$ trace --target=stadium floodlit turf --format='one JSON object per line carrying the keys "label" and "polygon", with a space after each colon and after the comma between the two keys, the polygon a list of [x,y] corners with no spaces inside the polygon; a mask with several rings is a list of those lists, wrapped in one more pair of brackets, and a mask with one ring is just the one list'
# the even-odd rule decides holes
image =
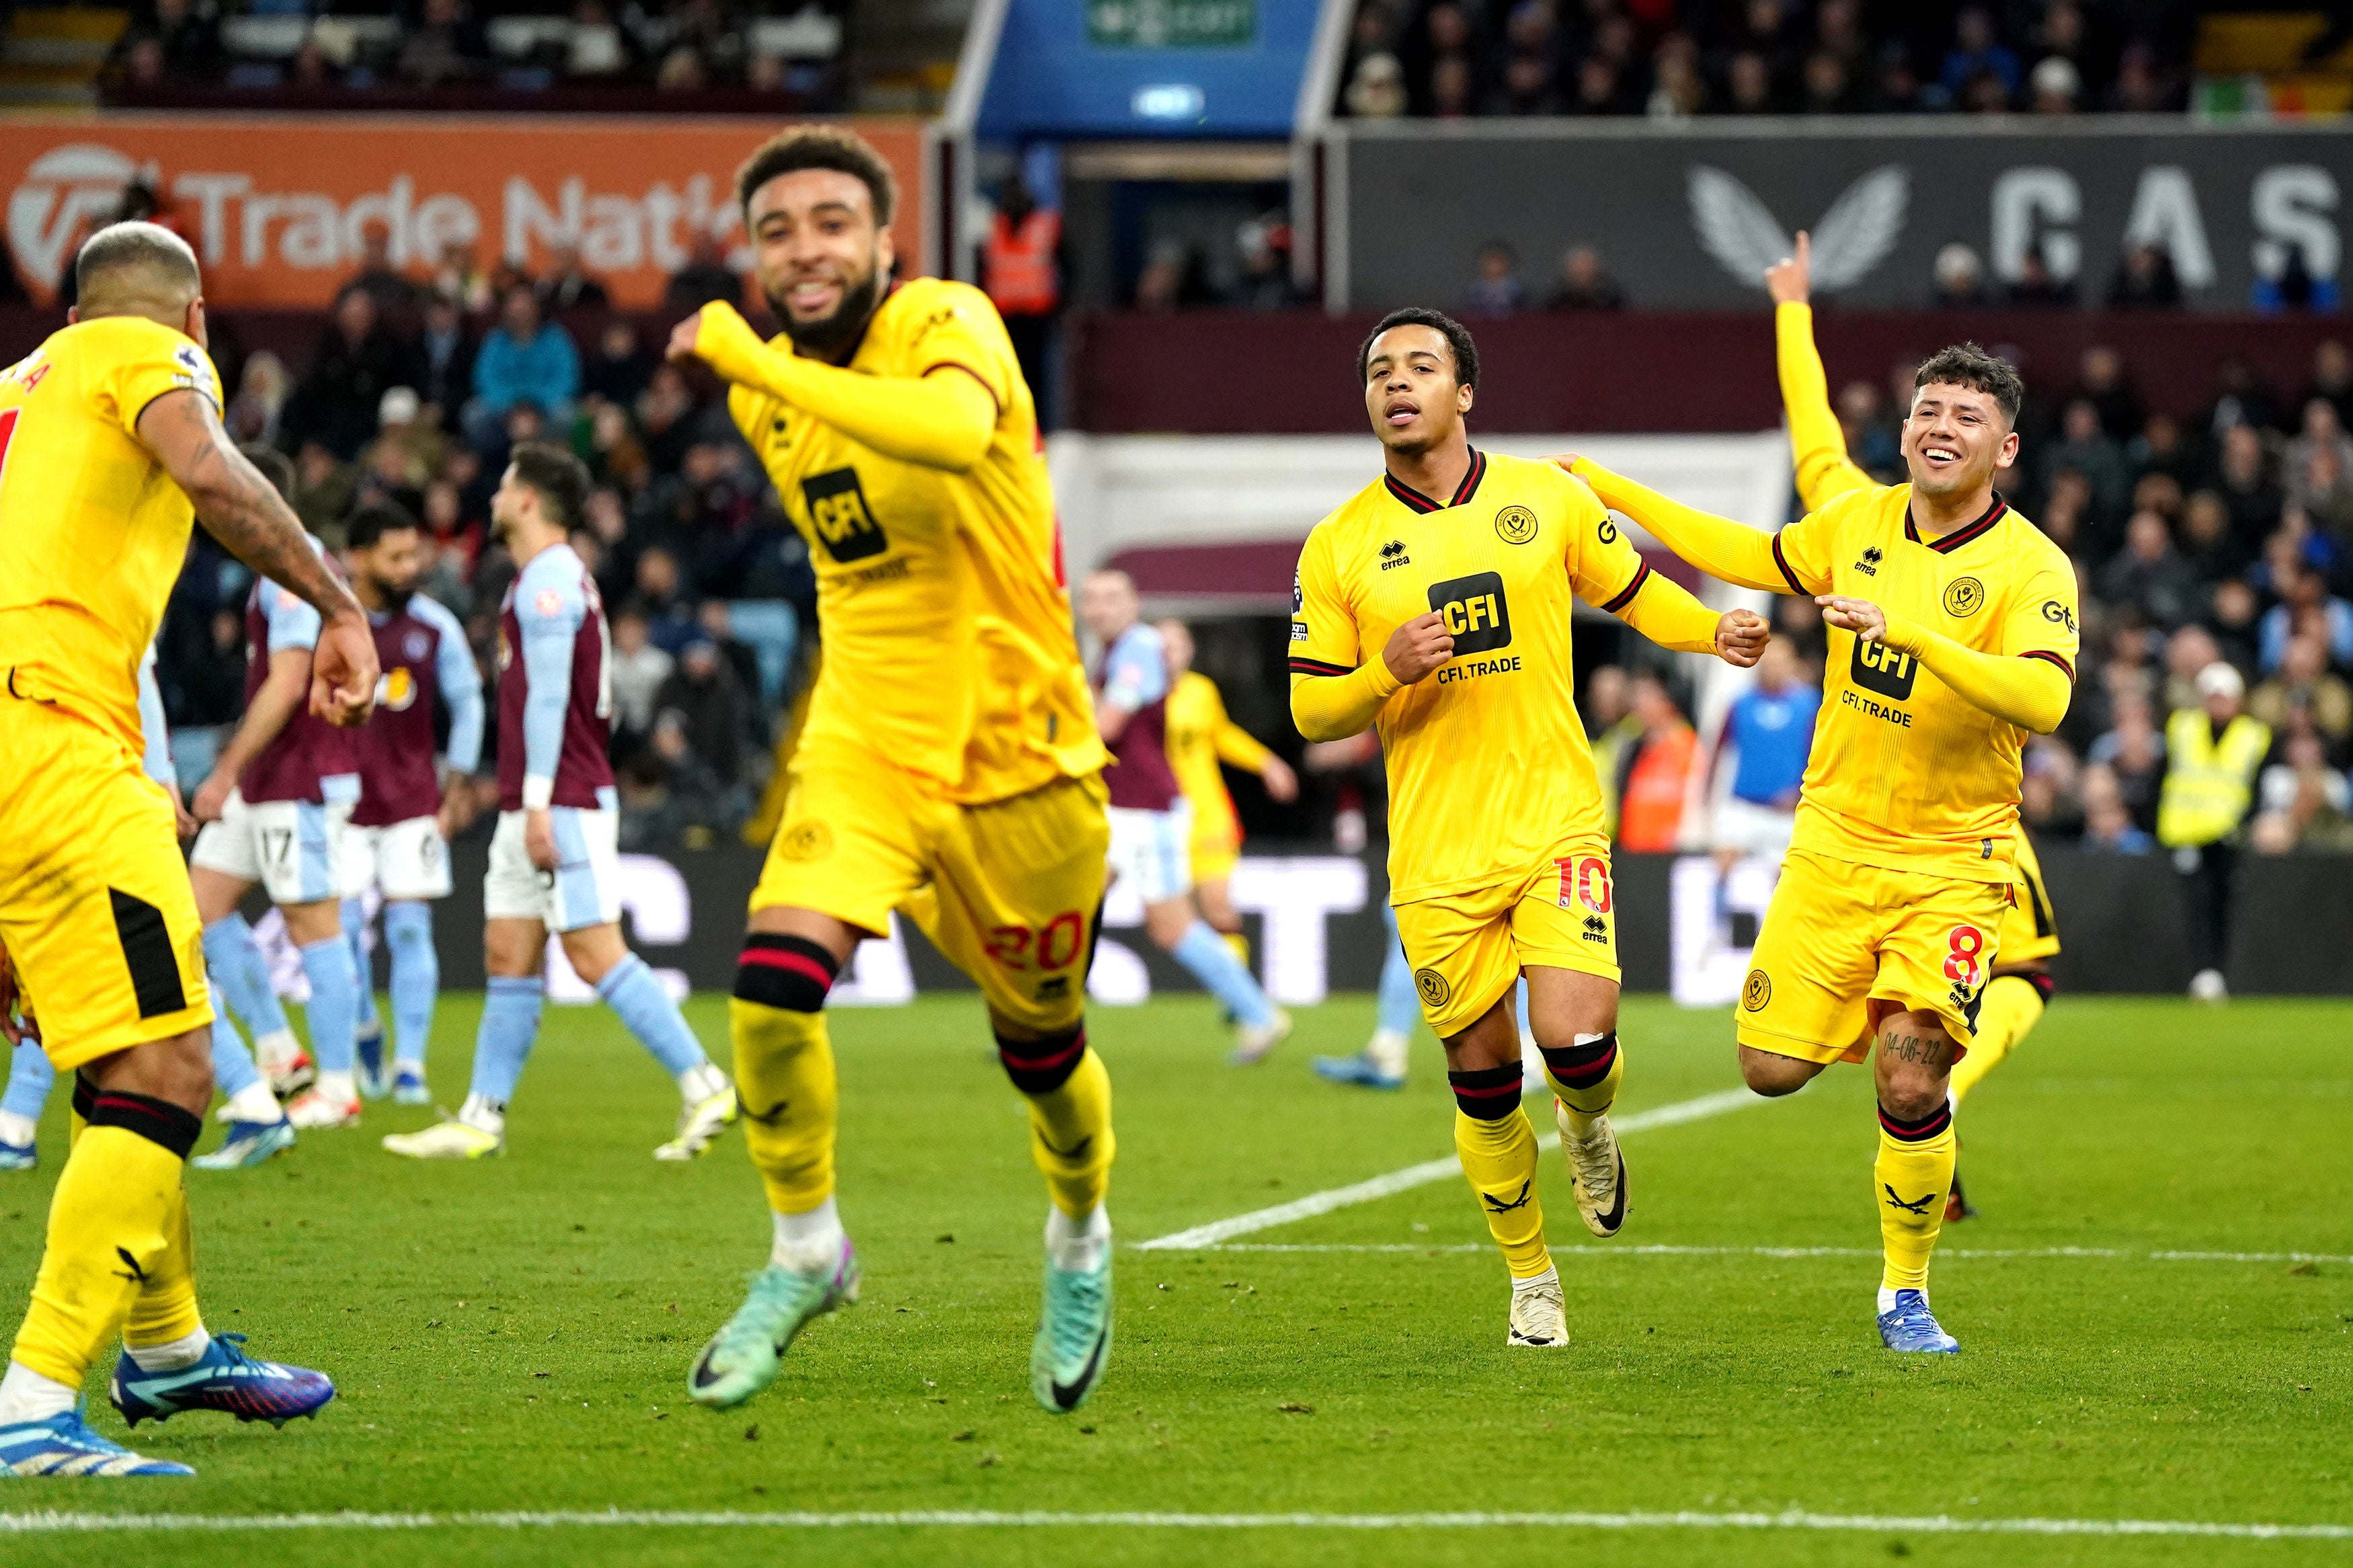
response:
{"label": "stadium floodlit turf", "polygon": [[[1947,1231],[1933,1282],[1963,1356],[1894,1360],[1873,1333],[1873,1257],[1746,1249],[1874,1248],[1867,1074],[1841,1068],[1799,1097],[1629,1136],[1632,1219],[1615,1244],[1578,1228],[1556,1156],[1546,1155],[1544,1194],[1572,1310],[1566,1352],[1505,1349],[1504,1272],[1459,1177],[1234,1238],[1229,1251],[1137,1250],[1134,1244],[1447,1155],[1451,1117],[1434,1042],[1419,1042],[1414,1085],[1394,1096],[1323,1085],[1305,1058],[1356,1047],[1371,1022],[1363,998],[1303,1011],[1294,1040],[1262,1068],[1230,1070],[1208,1005],[1184,998],[1092,1016],[1117,1090],[1118,1343],[1105,1384],[1077,1416],[1047,1416],[1027,1393],[1044,1194],[972,998],[834,1015],[842,1082],[842,1209],[865,1260],[864,1301],[805,1335],[770,1393],[725,1415],[687,1403],[684,1371],[766,1248],[760,1192],[735,1133],[689,1167],[651,1161],[676,1109],[672,1090],[602,1009],[553,1009],[498,1163],[420,1165],[383,1155],[375,1140],[427,1115],[375,1104],[360,1131],[319,1131],[259,1172],[191,1174],[207,1322],[336,1375],[343,1393],[319,1421],[276,1430],[200,1415],[139,1430],[140,1447],[197,1466],[196,1480],[0,1482],[0,1558],[14,1568],[102,1563],[721,1563],[752,1554],[799,1563],[1862,1563],[1911,1554],[1928,1563],[2343,1562],[2353,1539],[1967,1533],[1904,1520],[2353,1525],[2353,1069],[2343,1005],[2240,1002],[2223,1010],[2064,997],[1963,1112],[1963,1173],[1983,1216]],[[1628,1002],[1626,1112],[1694,1100],[1734,1084],[1727,1016]],[[7,1525],[36,1511],[264,1517],[347,1510],[441,1518],[425,1528],[10,1534]],[[0,1275],[9,1320],[20,1311],[63,1139],[61,1095],[44,1131],[42,1173],[0,1177]],[[1184,1523],[745,1525],[788,1510],[1184,1514]],[[434,1082],[455,1102],[478,1003],[445,998]],[[724,1511],[733,1523],[500,1523],[484,1513]],[[1461,1519],[1369,1531],[1365,1515],[1611,1514],[1583,1524]],[[1203,1529],[1199,1516],[1282,1512],[1314,1521]],[[688,1011],[706,1040],[724,1040],[723,1002],[701,998]],[[90,1384],[95,1425],[120,1437],[100,1372]]]}

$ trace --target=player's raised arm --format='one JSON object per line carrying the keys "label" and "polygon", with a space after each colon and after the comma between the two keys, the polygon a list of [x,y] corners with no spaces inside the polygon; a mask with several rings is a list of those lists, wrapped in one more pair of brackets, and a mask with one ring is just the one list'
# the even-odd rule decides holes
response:
{"label": "player's raised arm", "polygon": [[366,616],[343,583],[333,574],[284,499],[228,437],[209,398],[184,387],[156,397],[138,415],[137,437],[190,499],[198,519],[232,554],[259,574],[283,586],[318,612],[322,623],[309,670],[310,710],[339,725],[364,723],[373,705],[379,667]]}
{"label": "player's raised arm", "polygon": [[1779,593],[1805,593],[1810,591],[1782,564],[1775,537],[1732,520],[1687,507],[1581,457],[1562,456],[1552,459],[1588,484],[1605,505],[1635,520],[1684,560],[1733,585]]}
{"label": "player's raised arm", "polygon": [[894,458],[951,471],[968,470],[986,454],[1000,411],[997,394],[972,366],[944,359],[918,377],[878,376],[846,370],[764,343],[731,304],[717,300],[681,321],[673,331],[668,351],[672,360],[700,359],[728,383],[765,392],[820,419],[857,441]]}
{"label": "player's raised arm", "polygon": [[1795,254],[1766,270],[1765,284],[1776,305],[1777,364],[1786,416],[1789,426],[1797,484],[1803,505],[1813,510],[1849,490],[1874,487],[1877,481],[1851,460],[1828,392],[1826,376],[1814,339],[1810,301],[1810,236],[1802,230],[1796,237]]}

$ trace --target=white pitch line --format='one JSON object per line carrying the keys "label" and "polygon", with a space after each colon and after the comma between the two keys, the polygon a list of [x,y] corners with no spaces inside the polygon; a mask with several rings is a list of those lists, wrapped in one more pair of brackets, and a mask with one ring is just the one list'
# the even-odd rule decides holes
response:
{"label": "white pitch line", "polygon": [[[1134,1250],[1194,1250],[1211,1247],[1228,1239],[1383,1198],[1411,1188],[1460,1175],[1459,1159],[1451,1155],[1397,1170],[1376,1178],[1138,1243]],[[1621,1136],[1705,1119],[1761,1101],[1757,1096],[1744,1089],[1726,1090],[1613,1119],[1613,1129]],[[1549,1150],[1558,1145],[1557,1132],[1546,1132],[1539,1141],[1539,1148]]]}
{"label": "white pitch line", "polygon": [[[2083,1258],[2158,1262],[2299,1263],[2353,1265],[2353,1256],[2295,1252],[2231,1252],[2055,1247],[2030,1248],[1937,1248],[1936,1260]],[[1581,1245],[1550,1247],[1553,1256],[1603,1258],[1634,1256],[1706,1257],[1751,1257],[1780,1259],[1881,1258],[1883,1249],[1842,1247],[1751,1247],[1631,1244],[1620,1247]],[[1493,1242],[1449,1244],[1301,1244],[1248,1243],[1210,1245],[1197,1250],[1240,1254],[1309,1254],[1493,1255]]]}
{"label": "white pitch line", "polygon": [[1660,1511],[1337,1513],[1303,1512],[1226,1513],[1130,1511],[1083,1512],[962,1510],[746,1511],[615,1510],[575,1510],[229,1515],[66,1512],[0,1513],[0,1535],[96,1532],[489,1530],[594,1528],[839,1530],[844,1529],[1026,1529],[1049,1528],[1345,1531],[1541,1529],[1612,1531],[1683,1530],[1789,1531],[1887,1534],[2222,1538],[2353,1541],[2353,1524],[2044,1518],[1990,1519],[1828,1514],[1792,1509],[1778,1512]]}

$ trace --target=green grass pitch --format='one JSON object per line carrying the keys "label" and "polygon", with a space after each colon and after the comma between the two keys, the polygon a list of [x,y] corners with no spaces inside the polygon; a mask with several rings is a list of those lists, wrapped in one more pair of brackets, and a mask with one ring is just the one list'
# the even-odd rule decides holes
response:
{"label": "green grass pitch", "polygon": [[[767,1246],[761,1193],[734,1132],[691,1167],[652,1162],[676,1108],[670,1086],[601,1008],[553,1010],[498,1163],[415,1165],[375,1146],[427,1113],[374,1105],[361,1131],[316,1133],[259,1172],[191,1174],[207,1322],[337,1376],[343,1394],[320,1420],[277,1430],[198,1415],[140,1431],[141,1447],[197,1466],[194,1482],[17,1482],[0,1510],[258,1515],[533,1510],[1397,1511],[1746,1510],[2003,1519],[2353,1522],[2353,1037],[2343,1005],[2241,1002],[2225,1009],[2064,997],[1963,1112],[1963,1170],[1982,1217],[1947,1230],[1934,1284],[1963,1356],[1895,1361],[1875,1343],[1870,1257],[1755,1255],[1745,1247],[1875,1247],[1868,1076],[1840,1068],[1798,1098],[1629,1136],[1632,1218],[1618,1243],[1591,1243],[1552,1153],[1541,1184],[1570,1300],[1574,1345],[1556,1354],[1504,1348],[1504,1278],[1467,1190],[1450,1179],[1239,1240],[1407,1251],[1136,1251],[1132,1244],[1448,1154],[1451,1114],[1435,1044],[1423,1037],[1406,1093],[1347,1091],[1313,1079],[1307,1056],[1355,1048],[1371,1024],[1366,998],[1306,1010],[1292,1045],[1258,1070],[1229,1070],[1208,1005],[1187,999],[1094,1013],[1091,1029],[1116,1082],[1119,1333],[1107,1380],[1085,1411],[1049,1417],[1026,1390],[1044,1194],[971,998],[833,1016],[842,1080],[841,1204],[867,1271],[863,1301],[810,1330],[767,1394],[725,1415],[687,1403],[683,1373]],[[121,1563],[723,1563],[750,1553],[800,1563],[2279,1563],[2353,1559],[2349,1541],[2064,1538],[1783,1530],[964,1528],[492,1527],[390,1531],[0,1535],[10,1568]],[[1624,1008],[1628,1112],[1733,1086],[1729,1017],[1635,997]],[[32,1274],[64,1129],[57,1097],[37,1174],[0,1176],[0,1276],[12,1321]],[[479,1000],[447,997],[434,1080],[455,1101]],[[2319,1263],[2157,1259],[2181,1252],[2324,1254]],[[724,1041],[723,1002],[699,997],[689,1015],[707,1041]],[[95,1424],[120,1436],[100,1370],[90,1384]],[[1736,1250],[1638,1254],[1641,1243]]]}

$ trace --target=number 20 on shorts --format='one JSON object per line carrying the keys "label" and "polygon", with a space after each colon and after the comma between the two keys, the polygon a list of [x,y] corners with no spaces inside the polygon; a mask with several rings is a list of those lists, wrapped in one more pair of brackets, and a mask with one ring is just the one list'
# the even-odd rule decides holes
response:
{"label": "number 20 on shorts", "polygon": [[1085,921],[1080,911],[1068,910],[1035,930],[1020,924],[999,925],[989,929],[987,945],[991,957],[1003,968],[1015,972],[1059,970],[1069,966],[1078,958],[1084,943]]}

